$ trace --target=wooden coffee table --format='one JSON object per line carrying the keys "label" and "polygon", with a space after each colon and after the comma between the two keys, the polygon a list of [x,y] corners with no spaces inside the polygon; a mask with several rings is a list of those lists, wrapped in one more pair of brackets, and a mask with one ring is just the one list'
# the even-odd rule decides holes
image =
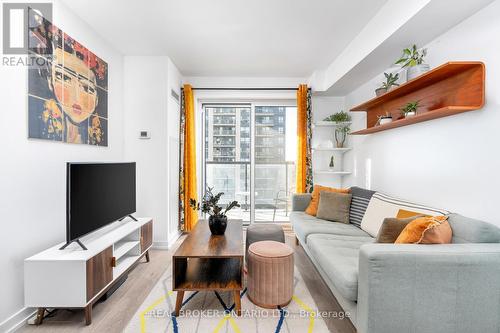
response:
{"label": "wooden coffee table", "polygon": [[177,250],[173,256],[173,290],[177,292],[175,315],[178,316],[183,300],[185,291],[232,291],[237,315],[241,315],[241,305],[240,292],[243,288],[243,260],[244,256],[242,220],[229,220],[224,236],[212,236],[206,220],[200,220]]}

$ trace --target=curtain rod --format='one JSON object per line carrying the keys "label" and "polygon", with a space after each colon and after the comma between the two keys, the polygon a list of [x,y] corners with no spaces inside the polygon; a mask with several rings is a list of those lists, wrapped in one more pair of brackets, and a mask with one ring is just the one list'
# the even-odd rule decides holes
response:
{"label": "curtain rod", "polygon": [[[252,91],[250,90],[257,91],[259,90],[264,91],[295,91],[299,89],[297,88],[249,88],[245,87],[241,88],[233,88],[223,87],[219,88],[211,87],[193,87],[192,90],[245,90]],[[312,88],[308,88],[309,91]]]}

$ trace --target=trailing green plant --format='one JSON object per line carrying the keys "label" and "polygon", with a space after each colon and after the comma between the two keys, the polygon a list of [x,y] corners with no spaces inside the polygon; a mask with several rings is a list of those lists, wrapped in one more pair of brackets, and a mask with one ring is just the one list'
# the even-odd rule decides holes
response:
{"label": "trailing green plant", "polygon": [[406,117],[408,113],[413,112],[415,112],[415,114],[420,106],[421,108],[420,101],[414,101],[406,104],[404,107],[400,108],[401,114]]}
{"label": "trailing green plant", "polygon": [[324,121],[339,122],[339,123],[343,122],[347,122],[351,121],[351,117],[347,112],[341,111],[336,113],[335,113],[325,118]]}
{"label": "trailing green plant", "polygon": [[387,90],[388,90],[393,86],[398,86],[400,85],[396,83],[399,78],[399,73],[384,73],[384,74],[386,81],[382,83],[382,87],[380,88],[384,88]]}
{"label": "trailing green plant", "polygon": [[224,208],[218,204],[219,201],[224,194],[223,192],[220,192],[215,195],[212,193],[213,187],[207,187],[206,192],[202,198],[201,202],[197,202],[196,199],[190,198],[190,205],[193,210],[197,210],[210,215],[211,216],[221,217],[225,217],[228,211],[235,207],[240,207],[239,201],[232,201]]}
{"label": "trailing green plant", "polygon": [[400,65],[404,68],[405,67],[411,67],[419,65],[423,63],[424,63],[424,58],[427,54],[427,49],[417,49],[417,47],[415,44],[410,48],[406,48],[403,50],[403,54],[400,59],[395,62]]}

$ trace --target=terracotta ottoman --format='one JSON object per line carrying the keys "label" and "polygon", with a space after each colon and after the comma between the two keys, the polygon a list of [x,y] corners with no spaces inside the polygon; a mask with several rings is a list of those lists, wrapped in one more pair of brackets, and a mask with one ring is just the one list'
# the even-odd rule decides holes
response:
{"label": "terracotta ottoman", "polygon": [[287,305],[292,300],[294,285],[294,264],[293,249],[284,243],[273,241],[260,241],[251,244],[248,249],[247,272],[247,294],[249,299],[258,306],[266,308],[274,308]]}

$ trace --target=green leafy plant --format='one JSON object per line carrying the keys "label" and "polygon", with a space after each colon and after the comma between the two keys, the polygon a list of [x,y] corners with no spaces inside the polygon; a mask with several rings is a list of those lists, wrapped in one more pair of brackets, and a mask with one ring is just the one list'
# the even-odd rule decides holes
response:
{"label": "green leafy plant", "polygon": [[412,67],[424,63],[424,58],[427,54],[427,49],[417,49],[417,47],[415,44],[410,48],[406,48],[403,50],[403,54],[400,59],[395,62],[400,65],[404,68],[405,67]]}
{"label": "green leafy plant", "polygon": [[384,73],[384,74],[386,81],[382,83],[381,89],[382,88],[384,88],[388,90],[393,86],[398,86],[400,85],[395,82],[399,79],[399,73],[394,73],[396,74],[390,73]]}
{"label": "green leafy plant", "polygon": [[347,112],[341,111],[336,113],[335,113],[325,118],[324,121],[339,122],[339,123],[343,122],[347,122],[351,121],[351,117]]}
{"label": "green leafy plant", "polygon": [[206,192],[201,201],[202,202],[198,202],[192,198],[190,200],[190,206],[194,209],[210,215],[211,216],[221,217],[225,217],[228,211],[235,207],[240,207],[239,201],[232,201],[224,208],[218,204],[219,201],[224,194],[223,192],[220,192],[215,195],[212,193],[213,187],[207,187]]}
{"label": "green leafy plant", "polygon": [[420,101],[414,101],[406,104],[404,107],[400,108],[401,114],[406,117],[410,112],[415,112],[415,114],[420,106],[421,108]]}

